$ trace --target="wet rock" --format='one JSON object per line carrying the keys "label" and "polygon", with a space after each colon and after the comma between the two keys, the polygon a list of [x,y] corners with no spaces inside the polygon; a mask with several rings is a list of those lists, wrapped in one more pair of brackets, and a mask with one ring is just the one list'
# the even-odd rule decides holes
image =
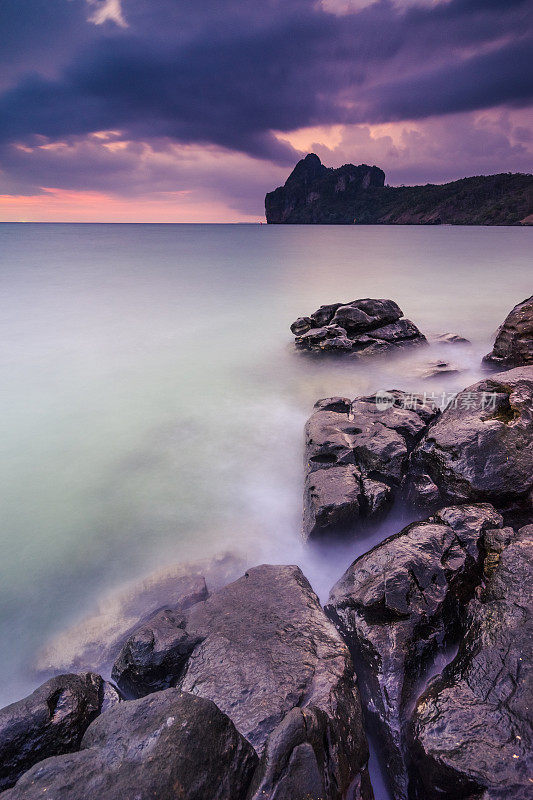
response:
{"label": "wet rock", "polygon": [[445,375],[457,374],[463,371],[459,366],[453,363],[445,361],[436,361],[434,362],[429,362],[420,372],[421,377],[425,379],[430,379],[439,377]]}
{"label": "wet rock", "polygon": [[332,304],[319,306],[321,307],[311,315],[311,319],[315,327],[320,327],[329,324],[333,318],[338,308],[344,304],[340,303],[336,303]]}
{"label": "wet rock", "polygon": [[314,323],[312,319],[308,317],[303,317],[298,319],[292,324],[290,328],[292,333],[294,333],[297,337],[309,331],[311,327],[313,327]]}
{"label": "wet rock", "polygon": [[139,622],[146,619],[162,608],[184,609],[208,597],[207,583],[210,590],[214,590],[237,578],[247,568],[247,563],[238,555],[231,553],[223,553],[216,557],[175,564],[153,573],[140,581],[136,581],[102,598],[95,613],[82,620],[53,638],[38,655],[36,670],[47,675],[52,671],[75,671],[90,669],[103,673],[108,672],[126,640],[133,630],[139,626]]}
{"label": "wet rock", "polygon": [[210,701],[171,689],[141,699],[123,703],[103,714],[89,727],[83,739],[80,752],[47,759],[25,774],[17,784],[3,796],[3,800],[35,800],[46,796],[56,800],[118,800],[154,800],[244,800],[257,763],[257,756],[251,746],[236,730],[232,722]]}
{"label": "wet rock", "polygon": [[533,524],[521,530],[501,553],[498,563],[479,597],[471,601],[468,610],[466,630],[456,657],[418,700],[414,713],[411,735],[413,767],[413,797],[417,800],[468,800],[473,797],[485,800],[524,800],[532,795],[533,741],[531,722],[531,709],[533,705]]}
{"label": "wet rock", "polygon": [[351,350],[352,344],[348,338],[345,329],[337,325],[332,324],[319,328],[313,328],[307,332],[297,337],[296,342],[297,349],[312,350],[325,350],[330,349]]}
{"label": "wet rock", "polygon": [[352,356],[361,353],[365,355],[374,354],[409,345],[426,344],[426,339],[411,321],[403,318],[403,313],[395,301],[384,299],[362,299],[343,304],[338,303],[321,307],[309,317],[301,317],[291,325],[291,330],[296,336],[295,342],[297,349],[317,352],[322,351],[332,351],[348,353]]}
{"label": "wet rock", "polygon": [[486,364],[506,368],[533,364],[533,295],[513,308],[498,331],[493,349],[482,361]]}
{"label": "wet rock", "polygon": [[98,675],[87,673],[78,675],[71,674],[58,676],[46,682],[26,698],[10,705],[0,711],[0,791],[14,785],[21,775],[37,763],[51,756],[71,752],[78,749],[83,735],[90,724],[103,708],[108,708],[119,701],[117,692]]}
{"label": "wet rock", "polygon": [[463,609],[482,577],[482,544],[484,532],[502,525],[502,518],[489,504],[448,507],[426,521],[411,524],[399,533],[390,537],[354,562],[332,590],[325,610],[338,626],[353,652],[363,701],[369,713],[386,760],[386,770],[395,799],[407,798],[407,775],[404,759],[404,730],[416,687],[438,650],[457,638]]}
{"label": "wet rock", "polygon": [[409,454],[437,411],[424,405],[422,397],[395,391],[382,396],[378,395],[349,401],[340,397],[318,401],[305,429],[306,449],[305,453],[306,477],[304,492],[304,537],[314,539],[351,533],[359,527],[377,519],[387,511],[402,480]]}
{"label": "wet rock", "polygon": [[[338,800],[344,796],[351,782],[359,776],[365,787],[368,753],[352,663],[346,646],[332,623],[328,620],[316,596],[298,567],[265,565],[250,570],[241,578],[185,612],[185,626],[176,627],[176,638],[185,633],[199,642],[187,660],[184,673],[178,682],[182,690],[211,699],[227,714],[260,755],[267,752],[260,775],[256,776],[256,789],[278,779],[295,788],[300,780],[291,772],[298,767],[305,752],[307,767],[314,758],[312,774],[321,776],[314,789],[326,788],[325,799]],[[301,724],[310,717],[314,719],[319,730],[327,731],[326,741],[318,745],[315,723],[308,730]],[[153,666],[144,657],[136,663],[137,672],[150,675]],[[293,709],[306,710],[306,715],[297,719],[298,734],[293,735],[294,715],[286,719]],[[161,618],[154,621],[154,639],[160,637]],[[171,641],[165,621],[165,636]]]}
{"label": "wet rock", "polygon": [[458,334],[450,333],[442,333],[444,334],[439,334],[433,337],[434,341],[441,344],[471,344],[470,340]]}
{"label": "wet rock", "polygon": [[[302,708],[294,708],[284,718],[268,739],[262,758],[250,791],[248,800],[261,800],[274,797],[278,800],[320,800],[327,797],[336,796],[325,780],[328,771],[327,762],[331,756],[329,749],[332,733],[331,721],[325,712],[313,706]],[[364,800],[373,798],[368,772],[364,769],[356,777],[349,796],[355,800]]]}
{"label": "wet rock", "polygon": [[533,481],[533,367],[521,367],[483,380],[460,393],[430,427],[412,454],[405,483],[408,498],[417,508],[427,510],[453,502],[490,502],[502,509],[527,509]]}
{"label": "wet rock", "polygon": [[164,609],[136,629],[126,641],[113,667],[112,678],[126,697],[138,697],[148,693],[169,688],[176,684],[184,670],[189,657],[201,638],[196,636],[190,636],[185,629],[185,618],[182,614],[171,609]]}

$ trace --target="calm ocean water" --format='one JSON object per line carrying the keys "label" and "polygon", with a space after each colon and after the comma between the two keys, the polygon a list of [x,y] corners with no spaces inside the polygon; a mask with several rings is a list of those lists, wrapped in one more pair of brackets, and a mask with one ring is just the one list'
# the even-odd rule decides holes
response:
{"label": "calm ocean water", "polygon": [[[480,356],[489,350],[494,331],[513,305],[531,293],[532,228],[387,227],[278,227],[235,225],[102,225],[4,224],[0,226],[1,289],[1,464],[0,705],[19,698],[39,682],[30,670],[36,654],[49,639],[92,610],[98,597],[131,579],[180,560],[235,549],[252,561],[299,562],[322,597],[358,551],[332,552],[331,559],[315,558],[300,545],[303,424],[317,398],[335,394],[354,395],[390,388],[454,391],[480,378]],[[296,357],[291,349],[290,321],[324,303],[366,297],[392,297],[426,334],[453,331],[472,339],[471,347],[432,347],[398,359],[355,365],[316,364]],[[422,381],[418,372],[425,361],[451,357],[465,371],[446,380]]]}

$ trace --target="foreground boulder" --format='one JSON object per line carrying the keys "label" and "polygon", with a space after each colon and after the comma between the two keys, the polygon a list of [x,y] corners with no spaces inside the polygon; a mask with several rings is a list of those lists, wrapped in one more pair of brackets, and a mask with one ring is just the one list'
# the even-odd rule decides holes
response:
{"label": "foreground boulder", "polygon": [[375,547],[352,564],[331,592],[326,611],[336,622],[353,652],[363,701],[369,712],[386,761],[386,770],[395,798],[407,798],[407,774],[405,764],[404,731],[408,707],[416,687],[438,650],[457,638],[463,609],[482,577],[481,547],[485,530],[501,526],[503,518],[489,505],[449,506],[427,521],[414,523]]}
{"label": "foreground boulder", "polygon": [[316,539],[350,533],[372,521],[378,520],[389,509],[404,475],[408,457],[430,422],[437,415],[437,410],[424,405],[422,398],[397,391],[350,401],[345,398],[331,398],[318,401],[305,429],[305,450],[306,478],[304,492],[304,538]]}
{"label": "foreground boulder", "polygon": [[322,306],[310,316],[297,319],[291,326],[297,349],[316,352],[327,352],[341,354],[349,354],[352,359],[390,351],[401,347],[426,344],[427,340],[411,321],[403,318],[403,313],[395,301],[384,299],[361,299],[345,303],[338,303]]}
{"label": "foreground boulder", "polygon": [[101,711],[119,701],[117,692],[98,675],[91,673],[77,675],[71,674],[58,676],[48,681],[26,698],[10,705],[0,711],[0,791],[14,785],[21,775],[38,762],[51,756],[78,750],[83,735],[90,724]]}
{"label": "foreground boulder", "polygon": [[[120,686],[123,682],[122,666],[127,660],[129,688],[131,671],[135,670],[135,686],[138,694],[152,691],[154,671],[163,679],[160,669],[163,663],[168,670],[167,681],[176,682],[182,690],[213,700],[264,759],[254,782],[254,797],[277,796],[300,800],[310,797],[338,800],[344,797],[354,779],[360,783],[358,798],[371,797],[366,768],[368,751],[363,728],[361,707],[351,659],[346,646],[334,626],[327,618],[314,592],[298,567],[264,565],[250,570],[241,578],[190,609],[175,621],[174,632],[168,616],[158,615],[143,626],[142,638],[146,645],[144,649],[127,643],[115,666],[114,675]],[[197,643],[187,656],[183,649],[184,637]],[[165,640],[168,644],[168,659],[163,652]]]}
{"label": "foreground boulder", "polygon": [[532,797],[533,765],[533,740],[531,718],[533,703],[533,524],[521,530],[499,556],[498,562],[479,598],[472,600],[468,610],[467,628],[456,658],[433,683],[416,704],[412,729],[412,745],[414,796],[417,800],[464,800],[475,797],[484,800],[525,800]]}
{"label": "foreground boulder", "polygon": [[520,513],[530,508],[530,495],[533,483],[533,367],[523,367],[494,375],[464,390],[431,425],[411,456],[406,482],[408,498],[418,509],[429,510],[453,502],[490,502],[498,507]]}
{"label": "foreground boulder", "polygon": [[489,354],[484,357],[483,362],[490,365],[506,368],[533,364],[533,295],[513,308],[498,331],[493,349]]}
{"label": "foreground boulder", "polygon": [[135,800],[244,800],[257,762],[255,751],[236,730],[232,722],[210,701],[183,693],[176,689],[169,689],[135,701],[125,702],[103,714],[90,726],[83,738],[80,752],[48,759],[37,765],[22,777],[15,787],[3,794],[3,800],[31,800],[46,797],[56,800]]}

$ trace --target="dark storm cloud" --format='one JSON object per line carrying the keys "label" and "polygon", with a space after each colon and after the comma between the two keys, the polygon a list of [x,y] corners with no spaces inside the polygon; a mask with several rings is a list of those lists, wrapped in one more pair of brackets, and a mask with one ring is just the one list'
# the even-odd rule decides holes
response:
{"label": "dark storm cloud", "polygon": [[288,165],[296,156],[291,147],[279,142],[271,132],[323,124],[372,122],[425,117],[507,104],[524,104],[531,100],[531,3],[524,0],[454,0],[430,6],[405,6],[382,0],[349,14],[333,13],[335,0],[325,5],[307,0],[265,0],[260,4],[235,0],[123,0],[122,9],[128,28],[120,28],[110,20],[99,26],[86,22],[94,8],[82,0],[0,0],[0,11],[16,78],[0,95],[0,137],[5,166],[10,141],[34,143],[39,136],[54,141],[83,136],[95,130],[120,129],[126,138],[145,141],[166,137],[182,143],[209,143]]}

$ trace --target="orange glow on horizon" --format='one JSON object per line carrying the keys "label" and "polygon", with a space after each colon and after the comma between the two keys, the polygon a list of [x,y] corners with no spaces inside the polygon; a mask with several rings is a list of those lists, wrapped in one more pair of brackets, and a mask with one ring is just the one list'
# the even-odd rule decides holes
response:
{"label": "orange glow on horizon", "polygon": [[56,188],[43,188],[43,194],[26,196],[22,195],[0,195],[0,221],[7,222],[122,222],[184,223],[205,222],[221,223],[244,222],[258,222],[260,218],[233,210],[221,202],[194,199],[189,191],[165,192],[153,197],[129,199],[98,192],[67,190]]}

